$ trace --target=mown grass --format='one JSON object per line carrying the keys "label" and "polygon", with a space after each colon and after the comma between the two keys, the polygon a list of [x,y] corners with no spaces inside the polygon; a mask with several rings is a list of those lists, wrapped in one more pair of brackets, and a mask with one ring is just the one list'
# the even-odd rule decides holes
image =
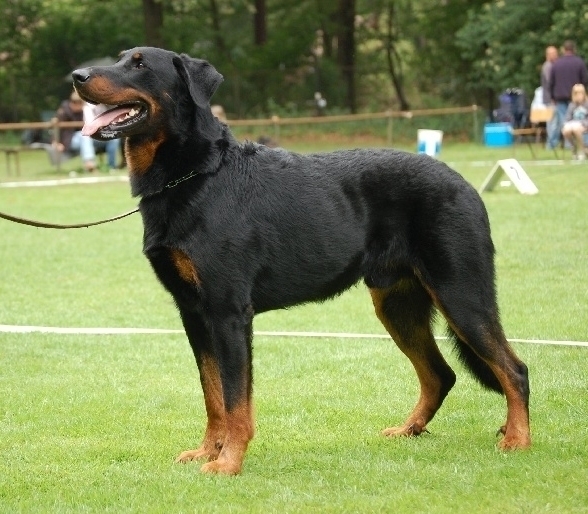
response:
{"label": "mown grass", "polygon": [[[416,439],[386,440],[378,431],[402,421],[416,400],[418,389],[412,366],[389,340],[325,338],[315,339],[257,336],[255,342],[256,437],[250,447],[242,476],[234,478],[202,476],[197,465],[173,465],[174,456],[198,443],[205,419],[194,361],[183,334],[109,336],[0,333],[0,511],[5,512],[488,512],[587,512],[588,414],[587,348],[516,344],[515,349],[531,368],[533,449],[508,455],[494,449],[495,431],[504,420],[504,399],[481,389],[462,370],[444,341],[440,347],[458,371],[458,382],[426,434]],[[24,325],[181,328],[171,300],[158,284],[141,252],[141,222],[137,216],[113,224],[74,231],[54,231],[23,227],[0,220],[1,304],[0,323]],[[527,198],[506,187],[485,195],[496,247],[499,297],[506,333],[512,338],[588,340],[588,275],[586,225],[588,182],[588,165],[523,165],[541,192]],[[125,183],[49,188],[0,189],[0,210],[23,216],[64,223],[97,219],[127,210],[134,205]],[[264,314],[256,318],[255,330],[278,330],[383,333],[362,285],[331,302]],[[446,145],[441,156],[478,187],[497,158],[512,157],[512,151],[465,145]],[[44,178],[56,175],[39,155],[23,156],[23,178]]]}

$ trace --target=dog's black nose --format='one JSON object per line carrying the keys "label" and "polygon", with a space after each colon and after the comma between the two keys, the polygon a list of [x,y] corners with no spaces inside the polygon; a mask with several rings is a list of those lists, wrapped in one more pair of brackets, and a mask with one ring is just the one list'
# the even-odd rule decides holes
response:
{"label": "dog's black nose", "polygon": [[86,81],[90,78],[89,68],[88,70],[88,68],[85,68],[76,70],[72,73],[72,77],[75,83],[76,82],[82,83]]}

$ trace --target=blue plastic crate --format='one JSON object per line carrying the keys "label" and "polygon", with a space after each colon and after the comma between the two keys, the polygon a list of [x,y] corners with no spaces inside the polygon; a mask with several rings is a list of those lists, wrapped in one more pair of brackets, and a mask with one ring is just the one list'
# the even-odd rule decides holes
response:
{"label": "blue plastic crate", "polygon": [[496,147],[511,146],[513,143],[512,126],[508,123],[503,122],[501,123],[487,123],[484,127],[484,141],[486,146]]}

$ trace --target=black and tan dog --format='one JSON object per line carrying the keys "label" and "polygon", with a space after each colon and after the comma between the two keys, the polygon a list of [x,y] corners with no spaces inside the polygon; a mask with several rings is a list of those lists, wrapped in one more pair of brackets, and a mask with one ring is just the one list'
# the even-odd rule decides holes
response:
{"label": "black and tan dog", "polygon": [[74,85],[84,100],[117,106],[85,126],[84,132],[99,140],[123,136],[133,195],[138,196],[144,224],[144,251],[161,283],[173,296],[198,365],[208,420],[201,447],[180,453],[178,462],[206,459],[202,471],[232,474],[239,473],[254,427],[252,400],[252,320],[255,313],[331,298],[363,279],[368,286],[377,316],[415,368],[421,387],[420,400],[402,425],[384,430],[386,436],[420,435],[455,383],[455,375],[440,353],[430,328],[435,309],[443,313],[460,358],[482,385],[506,395],[508,411],[499,446],[506,450],[530,446],[527,369],[507,343],[499,320],[494,281],[493,247],[487,215],[479,195],[462,177],[434,158],[391,150],[359,150],[310,155],[300,155],[251,143],[238,144],[226,126],[213,116],[208,102],[223,78],[208,62],[160,49],[144,47],[123,52],[115,66],[79,69],[73,73]]}

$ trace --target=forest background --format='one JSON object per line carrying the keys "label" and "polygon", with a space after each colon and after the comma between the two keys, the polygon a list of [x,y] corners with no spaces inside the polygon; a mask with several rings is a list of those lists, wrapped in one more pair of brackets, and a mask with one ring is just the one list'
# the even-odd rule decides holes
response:
{"label": "forest background", "polygon": [[326,100],[328,114],[459,106],[479,104],[490,112],[501,89],[520,86],[531,97],[538,83],[546,45],[560,46],[566,38],[576,40],[579,55],[588,57],[588,2],[580,0],[317,0],[0,0],[0,122],[40,120],[44,112],[54,110],[70,91],[69,73],[83,63],[96,58],[116,57],[121,50],[141,45],[158,46],[209,60],[226,77],[213,102],[222,104],[231,118],[307,115],[315,110],[314,94],[319,91]]}

